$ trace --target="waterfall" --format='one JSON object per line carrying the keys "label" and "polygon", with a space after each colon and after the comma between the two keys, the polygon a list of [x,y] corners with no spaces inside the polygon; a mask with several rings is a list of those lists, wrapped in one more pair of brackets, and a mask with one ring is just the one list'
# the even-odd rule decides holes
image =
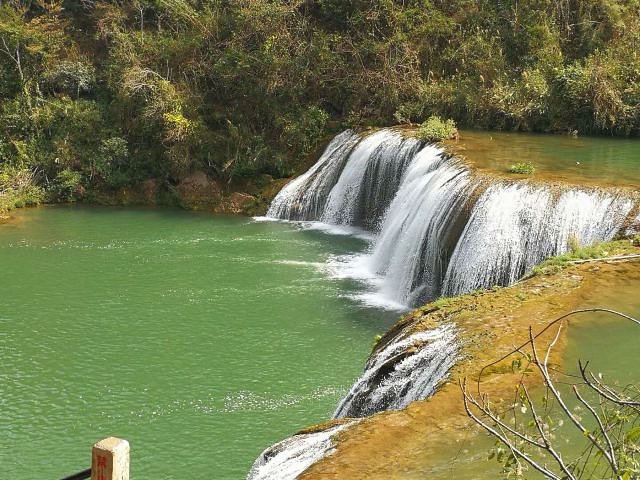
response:
{"label": "waterfall", "polygon": [[546,258],[566,252],[571,242],[585,245],[608,240],[638,224],[635,202],[618,191],[544,185],[490,178],[471,171],[459,161],[444,154],[440,148],[409,138],[396,129],[385,129],[366,135],[359,135],[351,131],[343,132],[332,141],[320,159],[309,171],[286,186],[274,200],[268,213],[268,217],[292,220],[316,220],[327,224],[365,228],[374,235],[368,252],[335,263],[343,275],[366,280],[374,292],[378,304],[416,306],[442,296],[456,295],[496,285],[509,285]]}
{"label": "waterfall", "polygon": [[[384,410],[405,408],[412,401],[424,399],[432,395],[455,362],[458,347],[455,338],[455,328],[451,323],[426,332],[411,333],[401,332],[388,340],[370,358],[363,374],[337,408],[333,418],[362,417]],[[297,434],[273,445],[262,452],[252,465],[246,480],[293,480],[316,462],[333,453],[335,445],[333,438],[341,431],[358,423],[359,419],[352,419],[344,423],[329,427],[317,432]]]}
{"label": "waterfall", "polygon": [[337,181],[349,155],[352,149],[359,139],[350,129],[335,137],[327,147],[318,161],[308,171],[285,186],[272,202],[267,213],[268,217],[292,220],[319,220],[328,195]]}
{"label": "waterfall", "polygon": [[358,422],[352,421],[318,432],[294,435],[266,449],[255,461],[248,475],[246,480],[269,480],[273,479],[284,480],[294,480],[310,466],[326,456],[332,453],[334,445],[332,438],[342,430]]}
{"label": "waterfall", "polygon": [[317,162],[305,173],[288,184],[274,199],[267,213],[268,217],[290,220],[319,220],[328,224],[358,226],[375,230],[382,215],[395,195],[404,172],[413,157],[423,144],[419,140],[404,137],[400,132],[385,129],[363,137],[359,136],[348,130],[334,138]]}
{"label": "waterfall", "polygon": [[457,239],[456,228],[470,186],[469,175],[459,164],[444,161],[440,156],[440,149],[426,146],[415,158],[400,188],[385,217],[382,230],[370,254],[360,260],[365,268],[379,276],[378,288],[383,296],[404,305],[414,305],[439,297],[448,259]]}
{"label": "waterfall", "polygon": [[412,138],[405,138],[398,132],[391,130],[381,130],[363,139],[352,152],[343,171],[328,197],[321,219],[325,223],[359,226],[376,229],[380,218],[395,195],[405,170],[421,146],[421,142]]}
{"label": "waterfall", "polygon": [[353,417],[361,417],[385,410],[398,410],[404,408],[413,401],[425,399],[433,393],[455,362],[457,351],[457,344],[455,340],[455,328],[450,324],[425,332],[420,332],[404,337],[402,332],[380,350],[373,353],[366,365],[364,374],[356,382],[334,412],[334,418]]}
{"label": "waterfall", "polygon": [[545,187],[499,183],[488,188],[474,206],[471,216],[451,257],[444,282],[443,293],[447,296],[453,296],[494,285],[508,285],[513,283],[527,271],[546,258],[568,251],[571,239],[581,245],[587,245],[613,238],[621,229],[634,204],[630,199],[596,191],[588,192],[572,189],[564,192],[557,198]]}
{"label": "waterfall", "polygon": [[[510,285],[545,258],[567,252],[572,244],[587,245],[612,239],[619,233],[640,231],[640,206],[635,197],[622,191],[539,184],[529,181],[508,181],[472,171],[460,161],[447,155],[439,148],[407,137],[397,130],[385,129],[365,136],[348,131],[335,137],[316,164],[308,172],[289,183],[273,201],[267,216],[275,219],[320,221],[330,225],[357,227],[371,232],[370,246],[366,253],[333,259],[340,276],[355,277],[368,283],[378,304],[412,306],[422,304],[441,296],[453,296],[496,285]],[[427,398],[433,394],[455,363],[458,353],[455,325],[446,324],[428,331],[411,332],[410,327],[383,341],[371,355],[362,374],[335,410],[334,418],[362,417],[386,410],[404,408],[413,401]],[[347,426],[343,425],[317,433],[294,436],[267,449],[255,463],[248,478],[252,480],[272,478],[293,478],[333,449],[331,436]]]}

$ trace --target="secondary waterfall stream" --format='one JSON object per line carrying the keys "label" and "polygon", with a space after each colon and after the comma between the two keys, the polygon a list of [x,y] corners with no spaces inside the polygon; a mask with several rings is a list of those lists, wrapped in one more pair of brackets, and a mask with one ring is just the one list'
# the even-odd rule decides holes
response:
{"label": "secondary waterfall stream", "polygon": [[335,411],[334,418],[355,417],[363,417],[384,410],[396,410],[404,408],[413,401],[423,399],[433,394],[439,383],[453,365],[457,351],[453,324],[426,332],[419,332],[406,336],[402,333],[398,335],[382,348],[373,353],[365,368],[365,373],[354,385]]}

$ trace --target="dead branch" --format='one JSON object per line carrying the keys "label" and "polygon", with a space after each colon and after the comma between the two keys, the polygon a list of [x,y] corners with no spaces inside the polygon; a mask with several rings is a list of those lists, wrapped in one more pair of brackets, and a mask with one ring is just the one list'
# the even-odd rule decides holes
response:
{"label": "dead branch", "polygon": [[[590,458],[597,458],[592,473],[606,467],[610,472],[611,477],[620,480],[629,476],[628,466],[621,468],[620,458],[629,459],[624,432],[624,417],[618,417],[612,422],[608,421],[606,401],[614,405],[616,409],[627,408],[635,412],[634,426],[640,419],[640,402],[610,387],[599,380],[587,369],[588,363],[579,362],[580,375],[573,377],[582,380],[581,384],[598,396],[602,417],[580,392],[577,384],[570,384],[576,399],[594,418],[597,428],[589,430],[562,397],[549,371],[549,363],[552,351],[560,337],[564,320],[573,315],[589,312],[603,312],[629,320],[640,326],[640,320],[613,310],[601,308],[592,308],[573,311],[552,321],[535,336],[529,327],[529,340],[494,362],[483,367],[477,378],[477,396],[468,392],[466,379],[460,383],[465,410],[470,418],[507,447],[520,469],[520,459],[548,478],[574,480],[584,476]],[[516,420],[515,403],[513,413],[514,427],[510,426],[507,419],[493,408],[488,396],[480,391],[480,382],[485,369],[517,353],[529,359],[529,364],[534,364],[539,372],[547,389],[543,398],[546,402],[545,415],[549,415],[549,401],[553,400],[563,416],[567,417],[588,441],[588,446],[569,464],[553,444],[549,428],[538,412],[522,377],[518,385],[524,407],[529,407],[532,417],[531,428],[535,427],[536,433],[533,437],[520,429]],[[554,325],[559,327],[542,356],[535,340]],[[526,446],[536,448],[538,454],[547,454],[554,460],[555,468],[539,462],[534,454],[524,450]],[[523,349],[529,344],[532,352],[529,357]],[[631,456],[635,455],[637,448],[632,445]],[[585,466],[581,472],[577,468],[581,463]],[[507,464],[514,465],[510,456]],[[576,477],[577,470],[581,474]]]}

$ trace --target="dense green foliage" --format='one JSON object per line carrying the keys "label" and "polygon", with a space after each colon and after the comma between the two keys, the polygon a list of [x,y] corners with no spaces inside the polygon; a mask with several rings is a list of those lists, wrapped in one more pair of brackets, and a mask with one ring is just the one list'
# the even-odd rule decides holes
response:
{"label": "dense green foliage", "polygon": [[640,59],[638,55],[640,25],[639,0],[451,0],[286,0],[136,0],[123,2],[84,0],[14,0],[0,3],[0,158],[2,173],[27,171],[54,198],[75,198],[92,189],[107,191],[154,177],[170,185],[193,169],[202,169],[214,177],[230,181],[265,173],[277,176],[289,175],[297,162],[311,153],[326,134],[346,126],[422,122],[432,115],[455,119],[458,125],[500,129],[636,135],[640,132]]}

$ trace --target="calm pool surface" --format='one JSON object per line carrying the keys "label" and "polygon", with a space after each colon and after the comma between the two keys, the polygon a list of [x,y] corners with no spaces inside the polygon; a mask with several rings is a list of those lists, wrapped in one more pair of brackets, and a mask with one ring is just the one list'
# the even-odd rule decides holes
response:
{"label": "calm pool surface", "polygon": [[58,478],[89,467],[91,444],[110,434],[128,439],[132,449],[132,479],[242,479],[253,461],[264,448],[304,426],[326,420],[363,367],[375,335],[384,331],[399,314],[364,307],[346,298],[360,287],[331,277],[322,268],[328,257],[365,249],[362,240],[303,230],[293,225],[186,213],[182,211],[68,207],[30,209],[18,213],[18,222],[0,227],[0,356],[0,479]]}
{"label": "calm pool surface", "polygon": [[[576,138],[560,135],[490,132],[462,130],[460,141],[451,143],[466,158],[467,162],[479,169],[506,175],[514,179],[530,178],[548,181],[556,181],[584,185],[627,187],[635,189],[640,188],[640,139],[632,139],[597,137],[580,137]],[[530,176],[507,174],[509,166],[522,162],[530,162],[535,168],[535,173]]]}

